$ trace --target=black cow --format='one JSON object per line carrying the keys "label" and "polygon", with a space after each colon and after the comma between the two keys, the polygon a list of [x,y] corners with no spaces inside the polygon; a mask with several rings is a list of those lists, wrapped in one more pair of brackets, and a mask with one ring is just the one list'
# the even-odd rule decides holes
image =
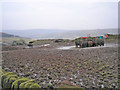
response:
{"label": "black cow", "polygon": [[88,41],[75,41],[75,42],[76,47],[85,48],[83,47],[88,47]]}
{"label": "black cow", "polygon": [[81,41],[75,41],[75,43],[76,47],[80,47],[81,43]]}
{"label": "black cow", "polygon": [[93,47],[97,46],[97,44],[95,40],[95,39],[91,40],[88,40],[88,47]]}
{"label": "black cow", "polygon": [[96,46],[104,46],[104,40],[102,39],[98,39],[94,42],[96,42]]}
{"label": "black cow", "polygon": [[80,45],[81,48],[88,47],[88,41],[82,41]]}

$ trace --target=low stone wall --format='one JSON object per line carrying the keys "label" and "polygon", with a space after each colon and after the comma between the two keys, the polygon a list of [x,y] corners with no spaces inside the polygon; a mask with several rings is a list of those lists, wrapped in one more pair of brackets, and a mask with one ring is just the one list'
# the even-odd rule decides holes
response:
{"label": "low stone wall", "polygon": [[34,82],[36,81],[23,77],[19,77],[12,72],[7,72],[3,70],[0,68],[1,80],[1,85],[2,89],[16,90],[23,89],[28,89],[28,90],[32,88],[33,89],[34,88],[35,89],[42,88],[36,83]]}

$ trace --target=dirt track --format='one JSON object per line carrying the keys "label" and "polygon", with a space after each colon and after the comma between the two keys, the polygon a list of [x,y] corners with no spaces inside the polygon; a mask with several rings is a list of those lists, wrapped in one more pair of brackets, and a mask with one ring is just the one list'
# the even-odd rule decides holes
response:
{"label": "dirt track", "polygon": [[117,81],[118,83],[117,76],[118,76],[117,72],[117,60],[118,62],[117,50],[118,50],[116,46],[115,47],[113,46],[108,47],[100,48],[95,47],[94,49],[82,49],[73,47],[68,49],[57,49],[61,47],[61,46],[54,47],[46,46],[48,47],[44,47],[29,49],[23,49],[8,51],[3,51],[3,68],[7,71],[11,71],[15,73],[20,76],[24,76],[32,79],[36,79],[36,83],[37,81],[42,87],[46,87],[49,85],[53,85],[51,86],[56,87],[61,84],[73,85],[77,85],[77,86],[90,88],[91,87],[97,87],[95,88],[102,87],[100,88],[109,87],[107,88],[117,87]]}

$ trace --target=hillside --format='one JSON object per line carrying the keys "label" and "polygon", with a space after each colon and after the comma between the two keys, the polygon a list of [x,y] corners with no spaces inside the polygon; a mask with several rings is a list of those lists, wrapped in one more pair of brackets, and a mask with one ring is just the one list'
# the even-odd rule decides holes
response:
{"label": "hillside", "polygon": [[88,36],[90,34],[92,36],[103,35],[107,33],[113,34],[117,34],[118,33],[118,29],[102,29],[88,30],[66,30],[52,29],[31,29],[29,30],[4,30],[4,32],[17,35],[23,37],[33,38],[38,39],[57,39],[55,38],[60,39],[73,39],[84,36]]}
{"label": "hillside", "polygon": [[23,40],[27,43],[32,39],[28,38],[20,37],[21,36],[11,34],[5,33],[0,32],[0,42],[2,42],[10,45],[14,42],[12,41],[19,41]]}
{"label": "hillside", "polygon": [[0,32],[0,37],[20,37],[18,36],[6,33],[4,33]]}

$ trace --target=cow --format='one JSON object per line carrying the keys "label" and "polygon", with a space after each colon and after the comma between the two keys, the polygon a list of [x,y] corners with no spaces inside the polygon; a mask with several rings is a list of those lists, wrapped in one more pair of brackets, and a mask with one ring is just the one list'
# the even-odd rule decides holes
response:
{"label": "cow", "polygon": [[92,47],[93,45],[93,41],[92,40],[88,40],[87,44],[88,42],[88,47]]}
{"label": "cow", "polygon": [[81,41],[76,41],[75,43],[76,47],[82,47],[80,48],[89,47],[94,47],[99,45],[102,46],[103,45],[104,47],[104,40],[100,39],[96,39],[96,41],[94,38],[93,40],[89,40]]}
{"label": "cow", "polygon": [[81,48],[88,47],[88,41],[82,41],[80,44],[80,46]]}
{"label": "cow", "polygon": [[104,40],[102,39],[98,39],[95,41],[96,45],[97,46],[104,46]]}
{"label": "cow", "polygon": [[81,43],[81,41],[75,41],[75,43],[76,47],[80,47]]}
{"label": "cow", "polygon": [[93,40],[88,40],[88,47],[93,47],[97,46],[97,44],[95,40],[96,39],[91,39]]}

